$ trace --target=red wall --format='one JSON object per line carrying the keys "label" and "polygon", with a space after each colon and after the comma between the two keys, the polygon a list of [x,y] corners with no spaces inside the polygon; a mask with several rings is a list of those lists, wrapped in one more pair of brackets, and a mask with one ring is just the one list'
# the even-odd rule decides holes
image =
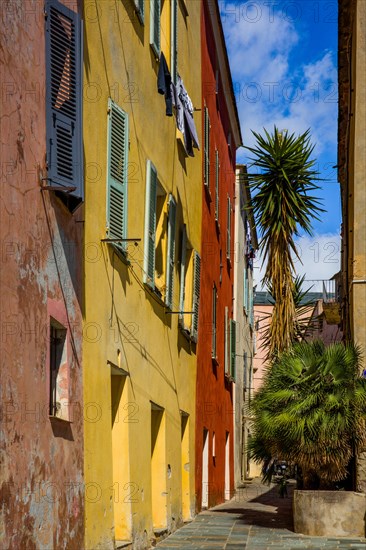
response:
{"label": "red wall", "polygon": [[[232,208],[234,204],[235,174],[235,144],[231,154],[227,143],[229,131],[233,135],[228,118],[226,101],[231,101],[230,93],[224,91],[220,81],[219,94],[215,94],[216,82],[216,49],[205,0],[202,4],[201,19],[202,60],[202,129],[204,104],[208,107],[211,127],[210,134],[210,144],[211,198],[202,184],[202,242],[201,287],[197,357],[197,394],[196,449],[196,508],[198,512],[201,508],[202,494],[202,467],[203,433],[204,428],[209,431],[209,506],[213,506],[225,500],[225,446],[226,432],[230,433],[230,486],[233,491],[233,384],[225,379],[224,352],[225,332],[224,328],[225,306],[229,307],[229,318],[233,317],[234,210],[231,216],[231,265],[226,258],[227,194],[231,197]],[[215,282],[217,290],[217,351],[218,365],[214,364],[211,357],[212,343],[212,287]],[[215,148],[219,151],[220,163],[219,204],[219,231],[215,219]],[[212,444],[213,432],[215,432],[215,440],[216,458],[212,457]],[[222,280],[220,284],[220,249],[222,253]]]}
{"label": "red wall", "polygon": [[[1,66],[1,203],[0,207],[1,227],[1,394],[2,413],[1,420],[4,450],[2,469],[0,524],[5,528],[0,546],[11,550],[49,548],[83,549],[84,545],[83,446],[83,414],[81,357],[82,339],[82,242],[83,226],[82,207],[73,215],[51,191],[41,192],[41,177],[46,177],[45,74],[45,27],[44,2],[39,1],[1,2],[0,30],[2,47]],[[72,423],[50,418],[48,413],[49,387],[49,316],[59,310],[67,323],[70,361],[69,397],[72,404]]]}

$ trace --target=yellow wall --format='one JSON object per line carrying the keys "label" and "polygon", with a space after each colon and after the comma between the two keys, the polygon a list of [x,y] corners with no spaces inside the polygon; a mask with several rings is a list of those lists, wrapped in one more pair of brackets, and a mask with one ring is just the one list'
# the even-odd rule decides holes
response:
{"label": "yellow wall", "polygon": [[[150,3],[145,2],[145,24],[141,25],[133,9],[133,0],[112,1],[86,2],[84,16],[84,147],[86,171],[85,220],[85,259],[84,360],[86,524],[86,549],[113,549],[113,539],[135,540],[135,548],[148,547],[153,535],[153,493],[151,448],[152,420],[152,402],[164,409],[159,460],[164,463],[161,484],[166,486],[166,526],[172,529],[194,510],[194,449],[196,356],[195,347],[178,330],[178,315],[167,315],[164,306],[143,286],[144,233],[146,162],[149,158],[157,168],[159,181],[168,195],[172,192],[177,202],[176,247],[174,282],[174,310],[179,304],[179,263],[181,226],[185,222],[190,245],[199,252],[201,239],[201,153],[195,149],[195,158],[185,157],[178,143],[174,118],[165,117],[165,98],[157,93],[157,62],[149,44]],[[128,237],[142,240],[128,245],[130,266],[123,263],[109,244],[100,242],[106,235],[106,198],[107,110],[109,96],[129,115]],[[194,105],[201,107],[200,2],[187,2],[189,16],[185,18],[179,1],[178,14],[178,69]],[[189,414],[189,444],[181,448],[181,410]],[[201,112],[195,114],[196,127],[201,140]],[[125,370],[126,376],[110,373],[119,367]],[[182,482],[185,494],[182,513]],[[170,10],[169,1],[165,0],[164,7]]]}

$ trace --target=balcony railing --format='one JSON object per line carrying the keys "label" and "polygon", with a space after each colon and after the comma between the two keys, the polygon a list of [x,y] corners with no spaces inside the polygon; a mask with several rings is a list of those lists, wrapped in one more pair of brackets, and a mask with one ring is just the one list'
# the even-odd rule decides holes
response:
{"label": "balcony railing", "polygon": [[322,294],[322,299],[324,304],[330,303],[334,303],[339,301],[339,283],[337,279],[332,279],[328,280],[322,279],[313,280],[305,279],[303,287],[306,288],[311,288],[310,292],[317,292]]}

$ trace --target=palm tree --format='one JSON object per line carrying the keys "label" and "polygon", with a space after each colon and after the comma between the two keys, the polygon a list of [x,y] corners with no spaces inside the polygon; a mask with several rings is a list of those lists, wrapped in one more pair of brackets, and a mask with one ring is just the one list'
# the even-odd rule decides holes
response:
{"label": "palm tree", "polygon": [[[305,275],[301,276],[297,274],[293,281],[293,286],[292,288],[295,313],[293,320],[292,343],[301,342],[311,336],[317,325],[318,318],[312,316],[314,309],[314,302],[307,296],[312,287],[304,290]],[[270,322],[263,330],[261,337],[262,342],[261,347],[267,351],[265,360],[270,360],[272,356],[270,352],[271,336],[271,327]],[[273,294],[272,284],[270,283],[266,286],[271,297],[270,301],[274,306],[275,302]],[[267,320],[272,318],[272,313],[269,313],[261,319]]]}
{"label": "palm tree", "polygon": [[347,477],[347,466],[354,455],[366,442],[365,426],[366,414],[366,379],[360,376],[360,352],[356,345],[336,343],[327,347],[320,341],[296,343],[292,348],[278,356],[271,367],[267,368],[263,386],[252,399],[251,408],[253,420],[253,431],[249,446],[250,457],[256,462],[269,461],[275,458],[299,465],[303,473],[305,489],[311,487],[314,483],[322,488]]}
{"label": "palm tree", "polygon": [[256,147],[245,147],[253,154],[250,159],[259,172],[248,176],[253,194],[251,210],[252,209],[262,237],[260,246],[263,250],[263,261],[268,260],[263,282],[271,286],[273,296],[275,301],[270,328],[270,352],[271,356],[288,348],[294,339],[294,319],[295,315],[294,292],[294,268],[292,252],[300,259],[296,247],[295,240],[301,229],[311,235],[311,218],[319,219],[315,212],[323,211],[319,206],[319,200],[308,194],[318,189],[314,181],[318,180],[318,172],[314,169],[315,161],[310,159],[314,146],[310,144],[310,130],[296,137],[294,133],[289,135],[287,131],[281,132],[275,127],[272,135],[264,128],[265,136],[252,132],[257,142]]}

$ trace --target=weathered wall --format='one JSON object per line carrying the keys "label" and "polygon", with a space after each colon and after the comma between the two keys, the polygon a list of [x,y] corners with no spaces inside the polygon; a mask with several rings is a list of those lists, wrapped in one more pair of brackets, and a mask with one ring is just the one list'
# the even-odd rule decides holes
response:
{"label": "weathered wall", "polygon": [[[212,506],[221,502],[229,496],[225,491],[225,450],[226,432],[230,433],[230,491],[234,489],[233,450],[234,411],[233,394],[233,383],[225,379],[225,330],[224,325],[225,309],[227,305],[229,318],[233,319],[234,243],[234,222],[235,214],[233,209],[231,228],[231,262],[226,259],[227,197],[231,196],[231,203],[234,208],[235,176],[235,157],[237,144],[233,140],[230,154],[228,144],[228,135],[235,132],[230,125],[228,113],[228,103],[232,100],[229,89],[223,89],[222,84],[225,80],[224,67],[219,67],[218,54],[219,43],[215,41],[209,15],[209,9],[215,10],[214,2],[208,7],[207,2],[202,2],[201,21],[202,69],[202,122],[204,104],[208,108],[211,128],[210,137],[210,159],[211,185],[210,194],[202,184],[202,257],[201,280],[201,302],[199,324],[199,337],[197,361],[197,412],[196,437],[196,511],[200,511],[202,502],[203,430],[208,430],[208,505]],[[212,295],[214,282],[217,290],[217,365],[212,360]],[[215,220],[215,147],[219,151],[220,165],[219,202],[219,225]],[[216,69],[220,74],[220,85],[216,96]],[[215,457],[213,451],[213,437],[215,433]]]}
{"label": "weathered wall", "polygon": [[[45,82],[45,43],[43,2],[33,1],[1,2],[0,32],[1,48],[1,206],[1,360],[2,414],[1,423],[2,455],[1,478],[1,519],[3,526],[0,548],[19,549],[83,548],[84,518],[83,477],[83,415],[81,357],[82,322],[81,249],[83,228],[81,211],[71,214],[61,201],[49,191],[41,192],[41,177],[46,177]],[[49,334],[50,312],[60,311],[66,320],[68,333],[69,385],[71,423],[49,417]]]}
{"label": "weathered wall", "polygon": [[366,495],[364,494],[346,491],[303,491],[295,490],[293,502],[294,518],[294,528],[295,532],[313,536],[342,537],[365,537],[365,527]]}
{"label": "weathered wall", "polygon": [[[86,100],[84,106],[85,158],[90,170],[86,175],[85,226],[85,294],[86,298],[85,327],[90,328],[89,337],[84,339],[84,396],[91,415],[85,426],[85,467],[86,485],[90,490],[86,503],[86,547],[95,550],[113,548],[114,540],[132,540],[135,548],[149,547],[161,523],[161,531],[171,531],[194,514],[194,449],[196,346],[184,337],[178,327],[178,315],[169,313],[160,299],[143,284],[145,195],[146,191],[146,163],[149,158],[157,169],[159,181],[167,194],[173,193],[177,204],[175,269],[174,274],[174,311],[179,308],[180,239],[183,222],[192,247],[200,253],[201,243],[201,182],[201,152],[195,149],[195,158],[187,157],[176,137],[175,118],[165,116],[165,98],[157,92],[158,63],[149,44],[150,20],[149,2],[145,2],[145,23],[141,25],[130,0],[108,1],[89,3],[85,12],[85,66],[84,79]],[[106,203],[107,113],[109,96],[129,115],[129,143],[127,237],[138,241],[128,244],[126,264],[115,254],[111,245],[100,242],[106,235]],[[187,2],[188,16],[183,12],[184,3],[178,2],[178,70],[195,107],[201,106],[199,22],[199,2]],[[157,431],[152,402],[164,409],[158,440],[160,469],[151,458],[151,439]],[[185,442],[181,442],[181,410],[189,415]],[[124,370],[125,376],[114,376],[107,360]],[[163,29],[169,18],[169,1],[163,5]],[[200,115],[194,115],[199,138],[202,144]],[[169,65],[170,61],[166,48],[167,33],[163,31],[162,43]],[[111,430],[111,407],[118,411]]]}

